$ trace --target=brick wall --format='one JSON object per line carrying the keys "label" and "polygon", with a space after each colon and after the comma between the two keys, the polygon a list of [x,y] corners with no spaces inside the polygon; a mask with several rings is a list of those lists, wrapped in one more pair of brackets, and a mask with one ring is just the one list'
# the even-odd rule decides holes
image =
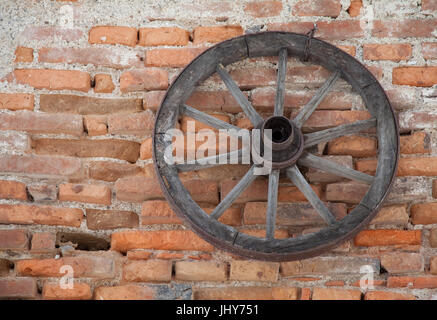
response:
{"label": "brick wall", "polygon": [[[65,1],[7,0],[0,5],[2,46],[0,54],[0,298],[61,299],[214,299],[218,298],[291,299],[431,299],[437,285],[437,2],[433,0],[372,0],[194,1]],[[279,263],[248,260],[222,252],[199,238],[176,217],[163,198],[154,175],[151,157],[151,136],[154,115],[169,84],[185,65],[213,43],[246,33],[268,30],[280,30],[307,33],[315,22],[318,29],[315,36],[338,46],[364,63],[383,85],[399,117],[401,136],[401,155],[399,173],[388,201],[371,224],[354,239],[323,255],[309,260]],[[231,73],[260,113],[272,112],[276,60],[267,58],[236,64]],[[313,130],[368,117],[360,99],[343,81],[327,98],[306,124],[305,130]],[[244,172],[239,165],[184,174],[181,178],[193,196],[208,212]],[[224,222],[256,235],[262,235],[266,196],[266,181],[260,178],[222,218]],[[373,136],[353,136],[335,140],[319,151],[343,164],[368,173],[375,170],[377,145]],[[190,104],[236,125],[247,127],[248,121],[216,77],[211,77],[190,99]],[[329,74],[319,67],[290,58],[285,109],[287,114],[295,113]],[[362,186],[311,170],[307,176],[322,199],[337,203],[342,215],[361,199]],[[281,221],[276,236],[287,237],[309,232],[321,226],[316,218],[302,225]],[[280,185],[279,200],[305,206],[305,200],[291,185]],[[375,289],[360,290],[360,268],[369,264],[375,271]],[[59,282],[70,265],[74,275],[74,289],[62,289]]]}

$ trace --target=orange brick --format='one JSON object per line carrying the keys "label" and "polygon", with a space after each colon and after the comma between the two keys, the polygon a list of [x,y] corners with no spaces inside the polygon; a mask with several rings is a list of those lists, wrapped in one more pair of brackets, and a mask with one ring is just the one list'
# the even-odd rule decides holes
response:
{"label": "orange brick", "polygon": [[120,78],[120,89],[123,93],[130,92],[148,90],[163,90],[167,89],[168,85],[168,73],[164,70],[156,68],[147,68],[145,69],[137,69],[129,71],[123,72]]}
{"label": "orange brick", "polygon": [[410,276],[405,276],[393,277],[393,276],[388,278],[387,283],[387,288],[403,287],[407,287],[417,289],[433,289],[437,288],[437,277],[429,276],[416,276],[418,277]]}
{"label": "orange brick", "polygon": [[183,255],[185,254],[179,253],[162,252],[156,255],[157,260],[158,259],[171,260],[176,260],[181,259],[185,256]]}
{"label": "orange brick", "polygon": [[106,205],[111,205],[111,191],[109,187],[105,185],[78,184],[72,184],[61,184],[59,187],[59,201],[73,201],[91,203]]}
{"label": "orange brick", "polygon": [[282,10],[283,6],[282,2],[278,1],[263,1],[259,2],[249,2],[246,4],[244,9],[245,13],[253,17],[258,18],[278,16]]}
{"label": "orange brick", "polygon": [[140,175],[142,172],[142,168],[134,164],[124,163],[118,163],[110,161],[94,161],[89,164],[88,172],[89,177],[93,179],[106,181],[110,182],[114,182],[118,179],[130,176]]}
{"label": "orange brick", "polygon": [[154,289],[150,287],[137,285],[121,285],[123,286],[103,287],[97,287],[94,291],[94,299],[97,300],[150,300],[154,299],[156,293]]}
{"label": "orange brick", "polygon": [[413,273],[418,273],[423,272],[424,264],[423,258],[421,254],[418,253],[402,252],[383,254],[380,259],[381,261],[381,266],[390,274]]}
{"label": "orange brick", "polygon": [[68,288],[64,289],[60,287],[59,283],[46,283],[43,288],[42,295],[44,300],[88,300],[92,298],[91,288],[88,284],[84,283],[79,283],[75,282],[72,289]]}
{"label": "orange brick", "polygon": [[138,33],[136,28],[127,27],[119,26],[100,26],[91,28],[89,35],[89,43],[94,44],[118,44],[130,46],[136,46],[138,39]]}
{"label": "orange brick", "polygon": [[24,230],[15,229],[13,230],[0,230],[0,250],[16,250],[20,251],[28,249],[29,241],[28,233]]}
{"label": "orange brick", "polygon": [[34,97],[32,94],[16,93],[0,93],[0,109],[6,109],[15,111],[16,110],[33,110],[34,108]]}
{"label": "orange brick", "polygon": [[431,256],[430,263],[430,273],[434,275],[437,275],[437,256],[433,256],[432,258]]}
{"label": "orange brick", "polygon": [[421,87],[430,87],[437,84],[437,67],[430,66],[424,67],[413,66],[409,67],[397,67],[393,69],[392,80],[393,84],[405,85]]}
{"label": "orange brick", "polygon": [[35,279],[27,278],[18,278],[12,279],[4,278],[0,278],[0,298],[5,299],[5,298],[20,299],[33,299],[37,298],[38,292],[37,284]]}
{"label": "orange brick", "polygon": [[142,142],[140,149],[140,159],[142,160],[151,159],[152,157],[153,138],[148,138]]}
{"label": "orange brick", "polygon": [[410,44],[363,44],[363,58],[367,60],[391,60],[393,61],[408,60],[412,57],[412,48]]}
{"label": "orange brick", "polygon": [[147,201],[142,204],[141,215],[141,225],[160,224],[181,224],[182,222],[176,215],[169,205],[167,201],[159,200],[154,200],[150,201]]}
{"label": "orange brick", "polygon": [[327,185],[326,190],[325,196],[327,201],[339,202],[352,203],[359,203],[362,199],[366,193],[369,188],[368,184],[353,182],[344,182],[339,183],[334,183]]}
{"label": "orange brick", "polygon": [[373,21],[372,36],[377,37],[391,37],[395,38],[418,37],[433,37],[433,33],[437,25],[437,19],[424,19],[420,20],[414,19],[395,19],[393,20],[377,20]]}
{"label": "orange brick", "polygon": [[304,0],[300,0],[294,5],[292,9],[292,13],[299,16],[321,16],[336,17],[340,14],[341,8],[341,4],[339,0],[317,0],[309,2]]}
{"label": "orange brick", "polygon": [[333,140],[328,143],[328,154],[335,155],[350,155],[354,157],[371,157],[376,155],[377,151],[377,139],[361,136],[345,136]]}
{"label": "orange brick", "polygon": [[424,225],[437,223],[437,217],[436,213],[437,207],[437,202],[432,202],[434,203],[424,203],[416,204],[412,205],[410,209],[411,213],[411,222],[416,225],[419,224]]}
{"label": "orange brick", "polygon": [[84,127],[89,137],[90,136],[95,136],[104,135],[108,133],[107,122],[107,117],[105,116],[84,116],[83,120],[84,124]]}
{"label": "orange brick", "polygon": [[213,251],[213,246],[201,239],[191,231],[177,230],[163,230],[161,231],[125,231],[113,233],[111,236],[111,249],[122,252],[134,249],[145,249],[168,250],[173,250],[177,251],[182,250],[205,251]]}
{"label": "orange brick", "polygon": [[415,132],[410,135],[404,136],[400,136],[400,152],[404,154],[426,154],[430,153],[431,149],[430,142],[430,138],[428,134],[424,132]]}
{"label": "orange brick", "polygon": [[94,87],[94,91],[97,93],[111,93],[114,91],[115,87],[114,83],[113,83],[111,75],[107,74],[96,74],[94,77],[95,86]]}
{"label": "orange brick", "polygon": [[146,66],[151,67],[184,67],[205,50],[202,48],[164,48],[162,49],[158,49],[148,50],[146,53]]}
{"label": "orange brick", "polygon": [[11,224],[34,224],[55,225],[59,225],[75,227],[79,227],[83,218],[83,213],[81,209],[67,208],[59,208],[47,206],[19,205],[2,204],[0,207],[0,223]]}
{"label": "orange brick", "polygon": [[188,44],[189,40],[189,32],[183,29],[174,27],[166,27],[162,28],[139,28],[139,45],[144,46],[184,46]]}
{"label": "orange brick", "polygon": [[397,292],[381,291],[370,291],[365,294],[364,300],[416,300],[415,296],[410,294],[406,294]]}
{"label": "orange brick", "polygon": [[8,180],[0,180],[0,199],[8,199],[27,200],[26,186],[24,183],[16,181]]}
{"label": "orange brick", "polygon": [[152,255],[152,252],[141,250],[132,250],[127,252],[127,258],[130,260],[145,260],[149,259]]}
{"label": "orange brick", "polygon": [[279,267],[279,263],[273,262],[258,261],[248,260],[235,260],[231,261],[230,274],[230,280],[247,281],[261,281],[274,282],[278,281]]}
{"label": "orange brick", "polygon": [[17,47],[17,49],[15,51],[15,61],[13,61],[17,63],[22,62],[33,62],[33,50],[32,48],[22,47]]}
{"label": "orange brick", "polygon": [[324,110],[315,111],[305,123],[303,126],[303,131],[316,131],[326,129],[332,127],[355,122],[357,121],[369,119],[372,116],[366,111],[362,111],[354,110],[350,111]]}
{"label": "orange brick", "polygon": [[162,101],[165,95],[166,91],[150,91],[144,93],[143,105],[145,110],[146,109],[157,110],[161,104]]}
{"label": "orange brick", "polygon": [[175,279],[185,281],[224,281],[227,279],[227,275],[226,270],[227,268],[225,263],[214,261],[178,261],[175,265]]}
{"label": "orange brick", "polygon": [[[210,126],[202,122],[196,120],[190,117],[184,116],[182,116],[181,123],[181,129],[184,133],[188,132],[188,128],[190,128],[194,126],[194,132],[198,132],[205,129],[218,131],[217,130]],[[229,115],[223,114],[212,113],[208,113],[208,115],[225,122],[229,123],[231,122],[230,117]],[[187,125],[190,124],[190,127]]]}
{"label": "orange brick", "polygon": [[123,268],[123,279],[127,281],[134,282],[167,282],[171,281],[172,271],[172,262],[167,260],[155,259],[150,260],[142,261],[141,260],[135,261],[131,261],[125,264]]}
{"label": "orange brick", "polygon": [[313,288],[312,300],[360,300],[361,298],[361,291],[359,290],[334,289],[332,289],[334,288]]}
{"label": "orange brick", "polygon": [[297,300],[299,297],[299,289],[292,287],[221,287],[219,288],[194,288],[193,293],[193,299],[196,300]]}
{"label": "orange brick", "polygon": [[348,7],[347,11],[351,17],[355,17],[359,15],[362,7],[363,6],[362,1],[363,0],[351,0],[351,2],[349,8]]}
{"label": "orange brick", "polygon": [[31,252],[34,253],[43,253],[52,252],[55,250],[55,246],[56,238],[55,234],[50,233],[46,232],[37,232],[39,233],[34,233],[32,237]]}
{"label": "orange brick", "polygon": [[300,300],[310,300],[312,295],[312,293],[311,288],[302,288],[301,291]]}
{"label": "orange brick", "polygon": [[428,60],[436,59],[437,57],[437,43],[433,42],[426,42],[422,43],[422,54],[425,59],[430,59]]}
{"label": "orange brick", "polygon": [[133,135],[142,136],[151,134],[153,130],[154,126],[155,116],[151,110],[147,110],[139,113],[128,114],[124,114],[112,115],[108,116],[108,134],[125,135]]}
{"label": "orange brick", "polygon": [[195,28],[193,36],[194,38],[193,43],[196,44],[208,42],[210,43],[214,43],[223,41],[227,39],[242,35],[243,33],[243,28],[240,26],[214,26],[210,27],[199,27]]}
{"label": "orange brick", "polygon": [[39,69],[16,69],[14,72],[14,79],[20,84],[28,85],[37,89],[60,90],[73,90],[77,91],[88,92],[91,86],[91,80],[90,75],[86,72],[74,70],[61,70]]}
{"label": "orange brick", "polygon": [[139,219],[136,213],[131,211],[111,210],[87,209],[86,208],[87,228],[93,230],[104,230],[122,228],[134,228],[138,227],[139,223]]}
{"label": "orange brick", "polygon": [[409,216],[407,212],[407,204],[401,205],[394,205],[381,208],[375,218],[371,222],[372,225],[392,225],[407,226],[409,220]]}
{"label": "orange brick", "polygon": [[336,46],[350,55],[354,57],[356,54],[356,47],[354,46],[342,45],[338,45]]}
{"label": "orange brick", "polygon": [[[398,170],[397,175],[400,176],[437,176],[437,157],[429,157],[427,158],[399,158]],[[363,172],[370,174],[374,174],[376,170],[377,160],[360,160],[356,162],[356,169]]]}
{"label": "orange brick", "polygon": [[375,246],[406,245],[421,245],[421,230],[391,230],[381,229],[379,230],[367,230],[361,231],[355,238],[353,243],[357,246],[362,246],[366,247]]}

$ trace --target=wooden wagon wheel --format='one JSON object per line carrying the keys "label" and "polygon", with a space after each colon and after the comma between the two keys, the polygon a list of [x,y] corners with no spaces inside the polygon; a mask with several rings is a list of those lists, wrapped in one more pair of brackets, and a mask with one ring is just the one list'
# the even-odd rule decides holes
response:
{"label": "wooden wagon wheel", "polygon": [[[191,62],[179,75],[168,90],[157,114],[154,131],[153,153],[156,172],[166,198],[176,213],[200,236],[217,247],[245,257],[275,261],[301,259],[317,255],[352,237],[374,217],[388,193],[396,174],[399,150],[399,135],[396,117],[382,88],[373,75],[359,62],[343,51],[321,40],[305,35],[282,32],[266,32],[237,37],[220,43],[208,49]],[[254,237],[222,223],[217,220],[232,203],[255,179],[253,164],[244,176],[210,214],[201,209],[181,182],[178,173],[182,171],[199,170],[208,166],[200,164],[170,165],[165,160],[165,150],[170,143],[164,134],[176,126],[179,116],[185,115],[218,129],[241,129],[197,110],[185,104],[195,87],[214,73],[218,74],[255,127],[279,129],[280,133],[272,137],[273,154],[272,169],[269,175],[265,238]],[[279,55],[276,99],[273,117],[262,119],[223,66],[248,58]],[[326,222],[326,227],[316,232],[280,240],[274,237],[279,175],[280,170],[284,171]],[[340,77],[350,84],[355,91],[359,93],[372,117],[369,119],[346,124],[312,133],[302,134],[301,127]],[[343,136],[376,128],[378,143],[378,160],[375,177],[340,165],[307,152],[310,147]],[[358,205],[342,219],[338,221],[310,186],[297,166],[310,167],[343,177],[369,184],[369,189]],[[328,80],[321,86],[313,97],[291,121],[283,115],[287,56],[294,56],[320,65],[332,72]]]}

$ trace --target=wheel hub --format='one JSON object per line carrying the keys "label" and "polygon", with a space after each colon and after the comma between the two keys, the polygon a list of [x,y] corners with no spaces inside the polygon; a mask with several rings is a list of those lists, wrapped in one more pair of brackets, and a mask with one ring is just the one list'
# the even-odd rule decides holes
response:
{"label": "wheel hub", "polygon": [[263,121],[263,122],[253,135],[252,148],[252,156],[255,162],[274,169],[280,169],[289,167],[296,163],[303,151],[303,135],[300,129],[289,119],[283,116],[272,116]]}

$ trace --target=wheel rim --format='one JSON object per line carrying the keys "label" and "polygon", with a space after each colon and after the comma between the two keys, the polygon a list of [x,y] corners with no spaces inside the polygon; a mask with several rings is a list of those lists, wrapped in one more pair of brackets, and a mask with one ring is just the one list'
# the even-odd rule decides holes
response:
{"label": "wheel rim", "polygon": [[[191,62],[179,75],[167,91],[160,108],[157,113],[153,139],[153,154],[156,173],[164,194],[174,211],[201,237],[219,248],[244,257],[275,261],[282,261],[306,258],[317,255],[336,246],[340,243],[351,238],[360,230],[367,225],[376,214],[388,194],[396,174],[399,151],[399,137],[397,121],[393,110],[381,86],[371,73],[359,62],[341,50],[321,40],[298,34],[282,32],[266,32],[237,37],[218,44],[208,49]],[[269,176],[268,202],[266,238],[259,238],[241,232],[216,220],[223,213],[221,205],[226,197],[209,216],[193,199],[179,178],[177,166],[167,164],[164,155],[169,142],[165,138],[165,132],[175,127],[179,114],[184,113],[193,116],[191,109],[184,104],[198,84],[217,71],[225,83],[227,79],[224,66],[247,58],[279,55],[277,95],[273,114],[280,117],[283,113],[284,87],[280,85],[285,80],[286,60],[287,56],[308,57],[309,61],[320,65],[332,72],[331,76],[317,92],[320,96],[309,106],[311,100],[293,120],[298,129],[312,113],[327,92],[339,77],[347,81],[361,96],[372,118],[347,125],[342,125],[340,129],[305,135],[305,148],[343,132],[350,134],[359,132],[376,125],[378,144],[378,161],[375,175],[372,179],[368,190],[359,204],[341,220],[333,221],[333,217],[319,198],[315,199],[311,188],[295,165],[287,169],[287,175],[306,197],[320,215],[331,224],[317,232],[286,239],[277,239],[273,237],[275,216],[277,200],[279,170],[274,168]],[[254,126],[260,126],[264,121],[247,101],[239,101],[238,97],[244,100],[238,92],[231,91]],[[319,160],[304,152],[297,162],[315,168],[320,165]],[[349,171],[344,169],[339,172],[370,183],[369,178],[355,170]],[[253,165],[240,182],[240,187],[247,187],[253,180]],[[331,171],[338,172],[327,164]],[[327,169],[325,161],[322,166]],[[232,89],[232,83],[227,87]]]}

